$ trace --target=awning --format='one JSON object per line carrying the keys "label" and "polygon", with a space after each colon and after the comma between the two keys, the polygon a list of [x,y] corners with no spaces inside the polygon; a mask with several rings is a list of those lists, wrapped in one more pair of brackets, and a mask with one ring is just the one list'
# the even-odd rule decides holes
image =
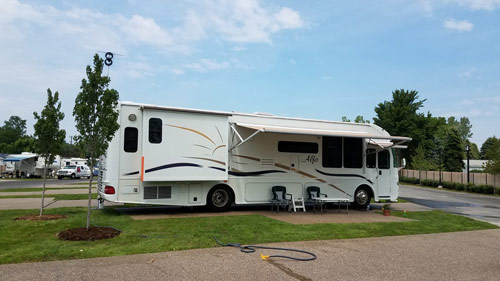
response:
{"label": "awning", "polygon": [[3,159],[4,162],[17,162],[27,159],[36,157],[37,156],[30,155],[28,156],[16,156],[8,157]]}
{"label": "awning", "polygon": [[236,123],[237,126],[248,128],[262,132],[280,133],[291,134],[300,134],[309,135],[326,136],[349,137],[354,137],[370,139],[376,139],[394,141],[401,141],[406,142],[412,140],[408,137],[396,136],[391,136],[375,135],[360,131],[351,131],[328,129],[313,129],[309,128],[287,127],[282,126],[262,125],[251,124],[241,123]]}

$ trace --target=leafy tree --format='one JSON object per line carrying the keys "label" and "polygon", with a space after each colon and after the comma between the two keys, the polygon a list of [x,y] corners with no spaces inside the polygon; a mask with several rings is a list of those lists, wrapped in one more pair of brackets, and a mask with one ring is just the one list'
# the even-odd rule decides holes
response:
{"label": "leafy tree", "polygon": [[66,134],[65,130],[59,128],[59,124],[64,118],[64,114],[61,110],[61,103],[59,100],[59,93],[56,91],[53,96],[50,87],[47,91],[47,103],[42,111],[40,115],[36,112],[33,113],[35,120],[37,120],[34,126],[35,131],[34,135],[36,139],[35,144],[35,152],[44,158],[44,180],[43,184],[41,206],[39,215],[43,216],[44,201],[46,181],[46,171],[49,164],[54,162],[55,158],[59,151],[61,146],[64,142]]}
{"label": "leafy tree", "polygon": [[447,121],[443,118],[435,118],[429,113],[426,115],[417,111],[423,107],[423,103],[427,100],[419,100],[418,92],[414,90],[410,91],[408,90],[400,89],[392,92],[392,101],[386,101],[379,103],[375,110],[377,116],[373,118],[375,124],[387,130],[391,135],[398,136],[404,136],[411,137],[412,141],[408,144],[408,149],[401,151],[402,156],[408,159],[410,164],[412,157],[415,153],[417,147],[422,145],[427,154],[432,154],[429,152],[435,149],[434,137],[436,133]]}
{"label": "leafy tree", "polygon": [[351,120],[350,120],[345,116],[342,117],[342,122],[351,122]]}
{"label": "leafy tree", "polygon": [[461,117],[459,121],[454,118],[453,116],[448,118],[447,122],[450,127],[454,127],[457,131],[458,134],[461,139],[465,142],[470,138],[471,138],[473,134],[471,130],[472,129],[472,125],[467,117]]}
{"label": "leafy tree", "polygon": [[500,140],[498,141],[497,141],[491,146],[487,152],[486,157],[491,160],[489,160],[486,165],[485,170],[488,173],[498,175],[496,174],[500,174]]}
{"label": "leafy tree", "polygon": [[[93,61],[94,66],[93,70],[89,64],[86,69],[87,79],[82,79],[81,91],[76,98],[73,113],[76,123],[76,128],[80,135],[75,137],[77,144],[81,147],[84,154],[88,157],[91,169],[93,168],[96,161],[100,156],[104,154],[114,134],[119,128],[117,107],[119,95],[118,91],[108,88],[110,82],[110,78],[106,76],[102,76],[103,64],[103,60],[95,53]],[[90,229],[91,199],[91,189],[93,177],[92,172],[89,183],[87,222],[87,229]]]}
{"label": "leafy tree", "polygon": [[436,165],[431,159],[431,158],[426,155],[426,152],[423,146],[424,145],[421,145],[417,147],[417,148],[414,155],[412,157],[411,167],[416,170],[423,171],[432,170],[436,169]]}
{"label": "leafy tree", "polygon": [[481,147],[480,153],[481,159],[485,160],[489,160],[488,157],[489,154],[491,154],[490,151],[495,148],[498,142],[500,142],[500,139],[499,139],[494,136],[492,137],[490,137],[487,139],[486,140]]}
{"label": "leafy tree", "polygon": [[444,154],[444,166],[445,170],[455,172],[460,172],[464,169],[463,154],[464,148],[460,137],[457,130],[455,128],[451,128],[447,137],[445,145]]}
{"label": "leafy tree", "polygon": [[21,119],[19,116],[11,116],[8,121],[4,121],[4,126],[0,127],[0,152],[9,153],[21,153],[22,150],[18,152],[20,145],[15,145],[16,141],[26,136],[26,120]]}
{"label": "leafy tree", "polygon": [[82,154],[80,147],[74,144],[63,143],[60,150],[60,155],[63,157],[85,157]]}
{"label": "leafy tree", "polygon": [[18,154],[24,152],[31,152],[35,150],[35,140],[36,139],[31,136],[25,136],[16,140],[13,144],[9,145],[9,150],[13,153]]}
{"label": "leafy tree", "polygon": [[357,123],[370,123],[370,121],[369,120],[365,120],[363,116],[359,115],[355,118],[354,122]]}
{"label": "leafy tree", "polygon": [[[466,145],[469,145],[470,149],[470,159],[480,159],[480,153],[477,144],[473,143],[468,140],[466,141]],[[466,156],[466,154],[464,157],[465,160]]]}

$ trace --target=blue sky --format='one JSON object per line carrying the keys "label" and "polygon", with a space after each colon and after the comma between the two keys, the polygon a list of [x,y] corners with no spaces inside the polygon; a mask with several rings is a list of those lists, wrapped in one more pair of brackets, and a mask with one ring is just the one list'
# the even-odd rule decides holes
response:
{"label": "blue sky", "polygon": [[33,133],[33,111],[40,111],[46,102],[46,88],[60,92],[66,117],[62,124],[68,135],[76,135],[72,110],[87,65],[92,63],[92,55],[98,51],[111,51],[118,54],[109,70],[112,87],[119,91],[121,100],[172,106],[243,112],[265,112],[286,116],[333,120],[346,116],[352,120],[359,114],[370,120],[375,116],[374,107],[385,100],[391,100],[392,91],[400,88],[420,91],[420,99],[427,99],[423,112],[429,111],[435,116],[468,116],[473,125],[473,141],[480,146],[488,136],[500,136],[500,6],[500,0],[447,0],[321,1],[195,0],[183,1],[98,1],[86,0],[74,1],[2,0],[0,13],[0,123],[16,114],[28,120],[28,133]]}

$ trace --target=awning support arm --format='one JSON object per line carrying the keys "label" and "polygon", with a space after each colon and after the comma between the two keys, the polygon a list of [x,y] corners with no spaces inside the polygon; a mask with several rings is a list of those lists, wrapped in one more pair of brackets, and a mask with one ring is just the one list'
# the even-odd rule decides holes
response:
{"label": "awning support arm", "polygon": [[234,127],[234,124],[232,124],[231,127],[236,134],[240,139],[241,141],[237,144],[231,147],[229,151],[231,151],[236,148],[242,145],[251,139],[259,133],[263,131],[261,130],[256,130],[255,132],[245,139],[244,140]]}

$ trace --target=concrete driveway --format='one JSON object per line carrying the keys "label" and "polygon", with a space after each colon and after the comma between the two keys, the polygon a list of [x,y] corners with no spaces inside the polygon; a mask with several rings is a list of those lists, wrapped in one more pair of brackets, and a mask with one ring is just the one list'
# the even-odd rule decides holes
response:
{"label": "concrete driveway", "polygon": [[51,262],[0,265],[1,280],[86,280],[93,281],[98,279],[127,281],[150,280],[357,280],[500,280],[500,229],[478,231],[359,239],[299,242],[271,244],[271,246],[295,248],[314,252],[318,257],[316,261],[305,262],[277,259],[271,262],[261,260],[260,253],[267,255],[276,253],[269,250],[258,251],[252,254],[241,253],[237,248],[216,248],[115,257]]}

